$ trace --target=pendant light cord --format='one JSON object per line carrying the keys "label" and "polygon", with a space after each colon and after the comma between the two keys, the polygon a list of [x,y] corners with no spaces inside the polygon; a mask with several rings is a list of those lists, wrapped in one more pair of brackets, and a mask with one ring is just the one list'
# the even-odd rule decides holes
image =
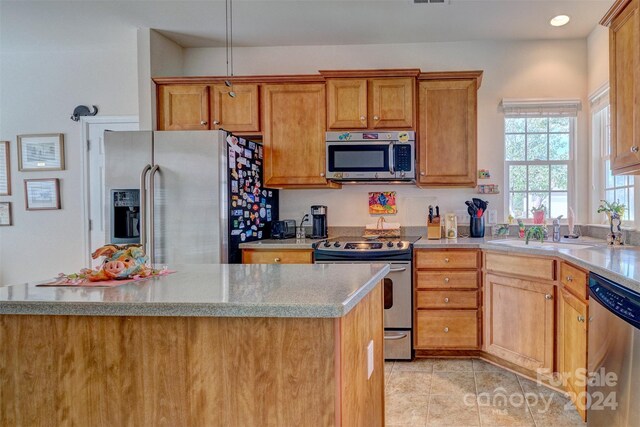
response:
{"label": "pendant light cord", "polygon": [[233,76],[233,11],[232,0],[225,0],[225,16],[226,20],[225,31],[226,57],[226,73],[227,77]]}

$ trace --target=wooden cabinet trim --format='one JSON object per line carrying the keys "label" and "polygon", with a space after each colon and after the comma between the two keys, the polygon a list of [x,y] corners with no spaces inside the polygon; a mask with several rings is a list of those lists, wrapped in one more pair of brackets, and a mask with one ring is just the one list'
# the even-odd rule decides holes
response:
{"label": "wooden cabinet trim", "polygon": [[600,24],[604,26],[609,27],[614,19],[625,9],[628,4],[632,2],[632,0],[617,0],[611,7],[602,19],[601,18]]}
{"label": "wooden cabinet trim", "polygon": [[388,77],[418,77],[422,71],[417,68],[410,68],[408,69],[375,69],[353,70],[319,70],[319,74],[326,79],[333,78],[365,78]]}
{"label": "wooden cabinet trim", "polygon": [[556,281],[556,258],[544,257],[521,254],[515,255],[509,253],[493,252],[485,252],[484,257],[484,263],[483,267],[485,271],[504,276],[526,278],[541,281]]}
{"label": "wooden cabinet trim", "polygon": [[223,84],[227,80],[233,83],[281,83],[285,84],[294,83],[322,83],[326,80],[323,76],[316,74],[310,75],[294,74],[292,75],[268,75],[236,76],[231,77],[223,76],[195,76],[153,77],[152,81],[158,85],[191,84]]}
{"label": "wooden cabinet trim", "polygon": [[483,71],[479,70],[474,71],[455,71],[433,72],[424,72],[420,73],[418,77],[418,81],[431,80],[464,80],[475,79],[477,83],[477,88],[480,88],[483,76]]}

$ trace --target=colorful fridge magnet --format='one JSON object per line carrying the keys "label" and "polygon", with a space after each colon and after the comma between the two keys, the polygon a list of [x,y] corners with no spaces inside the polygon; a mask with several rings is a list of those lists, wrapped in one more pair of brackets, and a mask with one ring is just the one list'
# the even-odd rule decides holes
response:
{"label": "colorful fridge magnet", "polygon": [[396,197],[396,191],[392,192],[369,192],[369,214],[397,214]]}

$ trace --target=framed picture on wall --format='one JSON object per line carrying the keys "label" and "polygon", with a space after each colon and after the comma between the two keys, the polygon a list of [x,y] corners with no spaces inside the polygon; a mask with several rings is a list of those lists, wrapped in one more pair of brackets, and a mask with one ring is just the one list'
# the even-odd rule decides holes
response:
{"label": "framed picture on wall", "polygon": [[64,135],[61,133],[57,134],[43,134],[17,135],[18,151],[18,170],[22,171],[53,170],[64,170],[65,166],[64,155]]}
{"label": "framed picture on wall", "polygon": [[44,210],[61,209],[59,185],[59,179],[55,178],[47,178],[45,179],[30,179],[24,180],[25,190],[25,205],[27,210]]}
{"label": "framed picture on wall", "polygon": [[11,195],[10,163],[10,146],[9,141],[0,141],[0,196],[6,196]]}
{"label": "framed picture on wall", "polygon": [[12,225],[12,220],[11,203],[9,202],[0,202],[0,226],[8,226]]}

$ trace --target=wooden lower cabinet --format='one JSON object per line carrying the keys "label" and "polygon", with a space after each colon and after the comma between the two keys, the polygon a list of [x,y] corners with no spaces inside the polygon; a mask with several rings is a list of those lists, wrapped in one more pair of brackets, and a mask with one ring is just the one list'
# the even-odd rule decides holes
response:
{"label": "wooden lower cabinet", "polygon": [[414,309],[414,349],[424,351],[453,350],[479,350],[481,333],[480,322],[480,295],[478,270],[480,255],[478,250],[442,249],[419,249],[414,252]]}
{"label": "wooden lower cabinet", "polygon": [[586,420],[586,388],[587,368],[588,308],[587,302],[580,299],[563,289],[561,293],[558,321],[558,371],[563,378],[565,386],[575,404],[578,411],[584,420]]}
{"label": "wooden lower cabinet", "polygon": [[555,284],[545,283],[485,273],[483,282],[484,288],[484,350],[487,352],[531,371],[551,374],[554,368],[555,310]]}
{"label": "wooden lower cabinet", "polygon": [[301,249],[289,250],[282,250],[242,249],[242,264],[313,264],[313,250],[305,250]]}

